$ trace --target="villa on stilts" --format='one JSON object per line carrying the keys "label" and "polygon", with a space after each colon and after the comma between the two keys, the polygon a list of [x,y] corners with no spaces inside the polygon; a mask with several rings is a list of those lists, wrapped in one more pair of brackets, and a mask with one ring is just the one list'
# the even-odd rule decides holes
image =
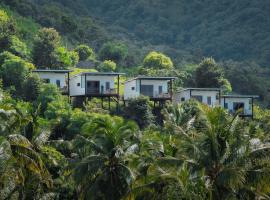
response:
{"label": "villa on stilts", "polygon": [[106,72],[85,72],[78,74],[70,78],[70,96],[71,98],[78,97],[83,98],[85,102],[89,99],[96,98],[97,98],[101,99],[102,105],[103,108],[103,102],[104,100],[108,100],[108,108],[110,111],[111,107],[111,101],[114,101],[117,105],[117,109],[119,108],[120,94],[120,76],[125,74],[124,73]]}
{"label": "villa on stilts", "polygon": [[161,106],[167,101],[172,101],[173,97],[173,82],[175,79],[175,77],[158,77],[142,76],[138,76],[138,77],[128,80],[124,83],[124,101],[127,101],[133,98],[136,98],[140,96],[145,96],[149,97],[150,100],[154,102],[154,106],[158,102],[160,107]]}

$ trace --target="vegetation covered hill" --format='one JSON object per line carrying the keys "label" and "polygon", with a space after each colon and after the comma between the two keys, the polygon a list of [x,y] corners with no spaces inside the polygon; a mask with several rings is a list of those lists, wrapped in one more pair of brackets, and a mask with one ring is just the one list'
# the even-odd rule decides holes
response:
{"label": "vegetation covered hill", "polygon": [[222,60],[231,59],[239,61],[248,60],[252,60],[266,66],[270,64],[269,43],[270,39],[269,35],[270,31],[270,2],[261,0],[257,1],[251,1],[241,0],[237,1],[231,0],[218,1],[208,0],[201,1],[177,0],[173,0],[169,1],[165,0],[146,1],[142,0],[138,1],[130,0],[117,0],[113,1],[107,0],[102,1],[96,0],[84,0],[92,16],[96,16],[105,21],[112,26],[118,26],[135,35],[139,40],[143,40],[154,45],[166,45],[172,48],[186,51],[194,55],[212,56],[217,59]]}
{"label": "vegetation covered hill", "polygon": [[[97,44],[107,39],[105,38],[112,33],[111,37],[126,41],[132,45],[138,46],[146,48],[144,52],[149,48],[163,51],[175,58],[196,60],[204,56],[213,56],[216,60],[254,61],[264,66],[270,66],[269,42],[270,40],[270,12],[270,2],[261,0],[257,1],[250,1],[242,0],[238,1],[230,0],[220,1],[205,0],[203,1],[173,0],[169,2],[165,0],[141,0],[137,1],[131,0],[116,0],[112,1],[108,0],[101,1],[97,0],[79,0],[75,1],[51,0],[43,0],[39,1],[33,0],[4,0],[8,4],[13,6],[23,15],[31,16],[35,19],[43,26],[53,26],[61,33],[68,36],[71,41],[89,42]],[[108,35],[105,30],[110,31]]]}
{"label": "vegetation covered hill", "polygon": [[[221,200],[234,199],[270,199],[270,164],[269,160],[270,144],[270,110],[256,105],[254,109],[254,119],[242,118],[219,107],[211,108],[196,101],[192,100],[176,105],[170,102],[155,104],[144,96],[119,104],[99,99],[93,99],[83,103],[83,99],[72,99],[72,106],[69,98],[63,95],[56,85],[43,82],[38,75],[32,72],[34,68],[51,69],[74,69],[73,75],[83,71],[97,70],[102,72],[123,71],[129,76],[140,74],[154,76],[174,76],[178,77],[172,89],[186,86],[203,87],[222,87],[225,94],[233,90],[261,94],[261,99],[269,103],[270,69],[261,67],[255,63],[249,61],[241,62],[230,61],[217,62],[212,58],[206,58],[184,64],[165,54],[165,48],[159,50],[164,52],[152,51],[157,48],[144,40],[137,44],[135,35],[130,35],[118,26],[103,24],[89,15],[88,4],[81,0],[74,1],[70,0],[1,0],[0,6],[0,199],[13,200],[29,200],[33,199],[52,200],[93,200],[141,200],[177,200],[198,199],[202,200],[217,199]],[[112,32],[112,27],[125,33],[122,39],[117,32]],[[143,9],[148,9],[149,5],[139,1]],[[146,50],[153,50],[145,55]],[[99,14],[89,13],[95,17]],[[180,60],[186,58],[177,56]]]}

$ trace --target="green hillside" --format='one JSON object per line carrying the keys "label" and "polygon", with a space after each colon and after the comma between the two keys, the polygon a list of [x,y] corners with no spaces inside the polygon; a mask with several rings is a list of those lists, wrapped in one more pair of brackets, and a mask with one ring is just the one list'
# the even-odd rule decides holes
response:
{"label": "green hillside", "polygon": [[[116,1],[80,0],[3,0],[6,10],[14,15],[22,33],[20,38],[31,45],[32,40],[37,31],[38,27],[54,27],[62,37],[62,45],[72,50],[79,44],[86,44],[91,46],[97,54],[97,59],[101,59],[99,53],[103,45],[110,41],[118,41],[125,46],[126,56],[118,65],[119,69],[131,75],[138,75],[137,67],[142,65],[144,57],[151,51],[155,50],[166,54],[172,58],[175,68],[182,73],[188,72],[188,77],[193,76],[194,69],[189,69],[190,64],[198,66],[203,57],[214,57],[223,69],[226,77],[231,83],[235,92],[239,93],[260,95],[262,100],[268,105],[270,83],[269,79],[270,69],[269,37],[270,27],[269,1],[254,1],[247,3],[243,0],[239,1],[226,0],[221,3],[208,0],[202,1],[172,0],[169,4],[164,0],[148,1],[114,0]],[[184,86],[195,86],[194,80],[184,81]]]}
{"label": "green hillside", "polygon": [[97,0],[83,0],[87,5],[91,15],[99,18],[105,21],[111,26],[118,26],[135,35],[138,39],[154,45],[165,45],[178,50],[184,50],[195,56],[212,56],[219,60],[230,59],[239,61],[248,60],[252,60],[266,66],[270,65],[270,35],[270,2],[261,0],[257,1],[251,1],[241,0],[237,1],[231,0],[218,1],[206,0],[202,1],[178,0],[173,0],[169,1],[165,0],[146,1],[142,0],[137,1],[131,0],[116,0],[112,1],[108,0],[101,1]]}

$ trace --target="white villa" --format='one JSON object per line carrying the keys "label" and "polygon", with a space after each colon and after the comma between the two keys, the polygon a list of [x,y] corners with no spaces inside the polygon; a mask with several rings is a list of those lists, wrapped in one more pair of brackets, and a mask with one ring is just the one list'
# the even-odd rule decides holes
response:
{"label": "white villa", "polygon": [[63,93],[64,94],[69,94],[69,82],[70,72],[72,72],[72,70],[60,70],[42,69],[37,69],[32,71],[34,72],[32,73],[37,73],[42,80],[46,83],[50,83],[56,85]]}
{"label": "white villa", "polygon": [[174,94],[173,102],[176,103],[180,103],[191,99],[195,99],[202,103],[206,104],[211,107],[219,106],[220,105],[220,101],[221,91],[219,88],[186,88],[179,91]]}
{"label": "white villa", "polygon": [[119,79],[120,79],[120,75],[124,75],[123,73],[105,72],[87,72],[85,73],[81,73],[70,78],[70,96],[73,97],[115,97],[119,98],[119,88],[120,84]]}
{"label": "white villa", "polygon": [[246,95],[222,95],[221,98],[221,106],[226,109],[231,113],[235,113],[239,110],[241,111],[240,115],[246,117],[253,117],[253,107],[254,99],[259,98],[258,96]]}
{"label": "white villa", "polygon": [[[177,78],[173,77],[158,77],[141,76],[128,80],[124,84],[124,93],[123,98],[124,102],[133,98],[136,98],[142,95],[150,98],[154,103],[158,102],[162,104],[167,100],[173,101],[175,103],[181,103],[195,98],[198,101],[211,107],[220,106],[232,113],[241,112],[239,116],[248,117],[253,117],[253,107],[254,99],[258,98],[258,96],[248,95],[221,95],[221,88],[185,88],[178,91],[173,94],[172,87],[173,89],[173,81]],[[67,94],[71,97],[82,97],[86,100],[88,98],[97,97],[102,99],[102,106],[103,104],[103,98],[109,99],[109,108],[110,106],[111,97],[119,107],[120,91],[120,76],[125,74],[123,73],[107,72],[86,72],[70,77],[70,73],[73,70],[56,70],[38,69],[32,71],[38,74],[43,81],[47,83],[51,83],[57,85],[62,90],[63,94]]]}
{"label": "white villa", "polygon": [[241,112],[239,116],[248,117],[253,117],[253,105],[254,99],[258,98],[258,96],[246,95],[221,95],[221,89],[217,88],[187,88],[179,91],[174,94],[173,102],[175,103],[179,103],[190,100],[191,99],[195,99],[198,101],[211,107],[221,106],[222,108],[226,109],[231,113],[233,114],[237,112],[237,111]]}
{"label": "white villa", "polygon": [[140,76],[129,80],[124,83],[124,100],[128,100],[134,98],[136,98],[142,95],[149,97],[150,97],[150,100],[157,101],[173,100],[172,99],[172,84],[175,77],[154,77]]}

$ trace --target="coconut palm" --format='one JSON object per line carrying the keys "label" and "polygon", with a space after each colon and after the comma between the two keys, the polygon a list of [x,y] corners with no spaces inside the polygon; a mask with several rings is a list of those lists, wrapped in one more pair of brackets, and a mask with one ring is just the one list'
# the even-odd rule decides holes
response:
{"label": "coconut palm", "polygon": [[128,161],[127,156],[133,153],[137,149],[136,142],[136,133],[138,129],[137,125],[131,121],[126,122],[122,118],[106,116],[102,118],[98,117],[83,127],[83,136],[79,136],[75,139],[74,143],[77,150],[78,156],[76,164],[74,168],[74,179],[78,186],[78,191],[81,199],[119,199],[126,194],[129,190],[130,185],[133,179],[133,174],[127,164]]}
{"label": "coconut palm", "polygon": [[9,135],[6,139],[2,139],[1,146],[2,151],[0,155],[1,165],[1,182],[3,185],[4,190],[1,190],[2,195],[6,196],[6,200],[14,196],[12,195],[17,195],[19,199],[27,199],[35,197],[41,197],[42,194],[46,193],[48,189],[52,187],[52,180],[50,175],[44,163],[41,158],[41,156],[30,142],[24,136],[15,134],[16,135]]}
{"label": "coconut palm", "polygon": [[178,142],[178,138],[173,135],[169,135],[165,133],[161,133],[158,131],[149,129],[144,132],[141,137],[139,146],[140,152],[134,156],[130,164],[136,175],[136,178],[132,186],[132,189],[126,197],[126,199],[205,199],[209,193],[203,179],[202,174],[192,175],[189,171],[189,167],[194,164],[192,160],[186,161],[182,157],[175,158],[175,146]]}
{"label": "coconut palm", "polygon": [[[213,193],[213,199],[241,198],[248,199],[246,198],[254,199],[255,197],[264,195],[269,191],[269,187],[261,187],[261,185],[269,185],[269,179],[265,178],[261,178],[264,176],[269,177],[269,157],[265,152],[269,150],[269,146],[263,146],[265,148],[261,149],[250,145],[251,139],[248,129],[243,124],[242,120],[237,116],[233,117],[229,115],[221,108],[216,108],[212,109],[205,107],[204,112],[205,118],[204,125],[196,129],[197,132],[192,131],[192,133],[182,134],[182,141],[178,150],[176,157],[179,156],[194,160],[196,164],[192,166],[193,173],[203,170],[205,171],[206,181],[211,185]],[[254,153],[257,155],[255,159]]]}

